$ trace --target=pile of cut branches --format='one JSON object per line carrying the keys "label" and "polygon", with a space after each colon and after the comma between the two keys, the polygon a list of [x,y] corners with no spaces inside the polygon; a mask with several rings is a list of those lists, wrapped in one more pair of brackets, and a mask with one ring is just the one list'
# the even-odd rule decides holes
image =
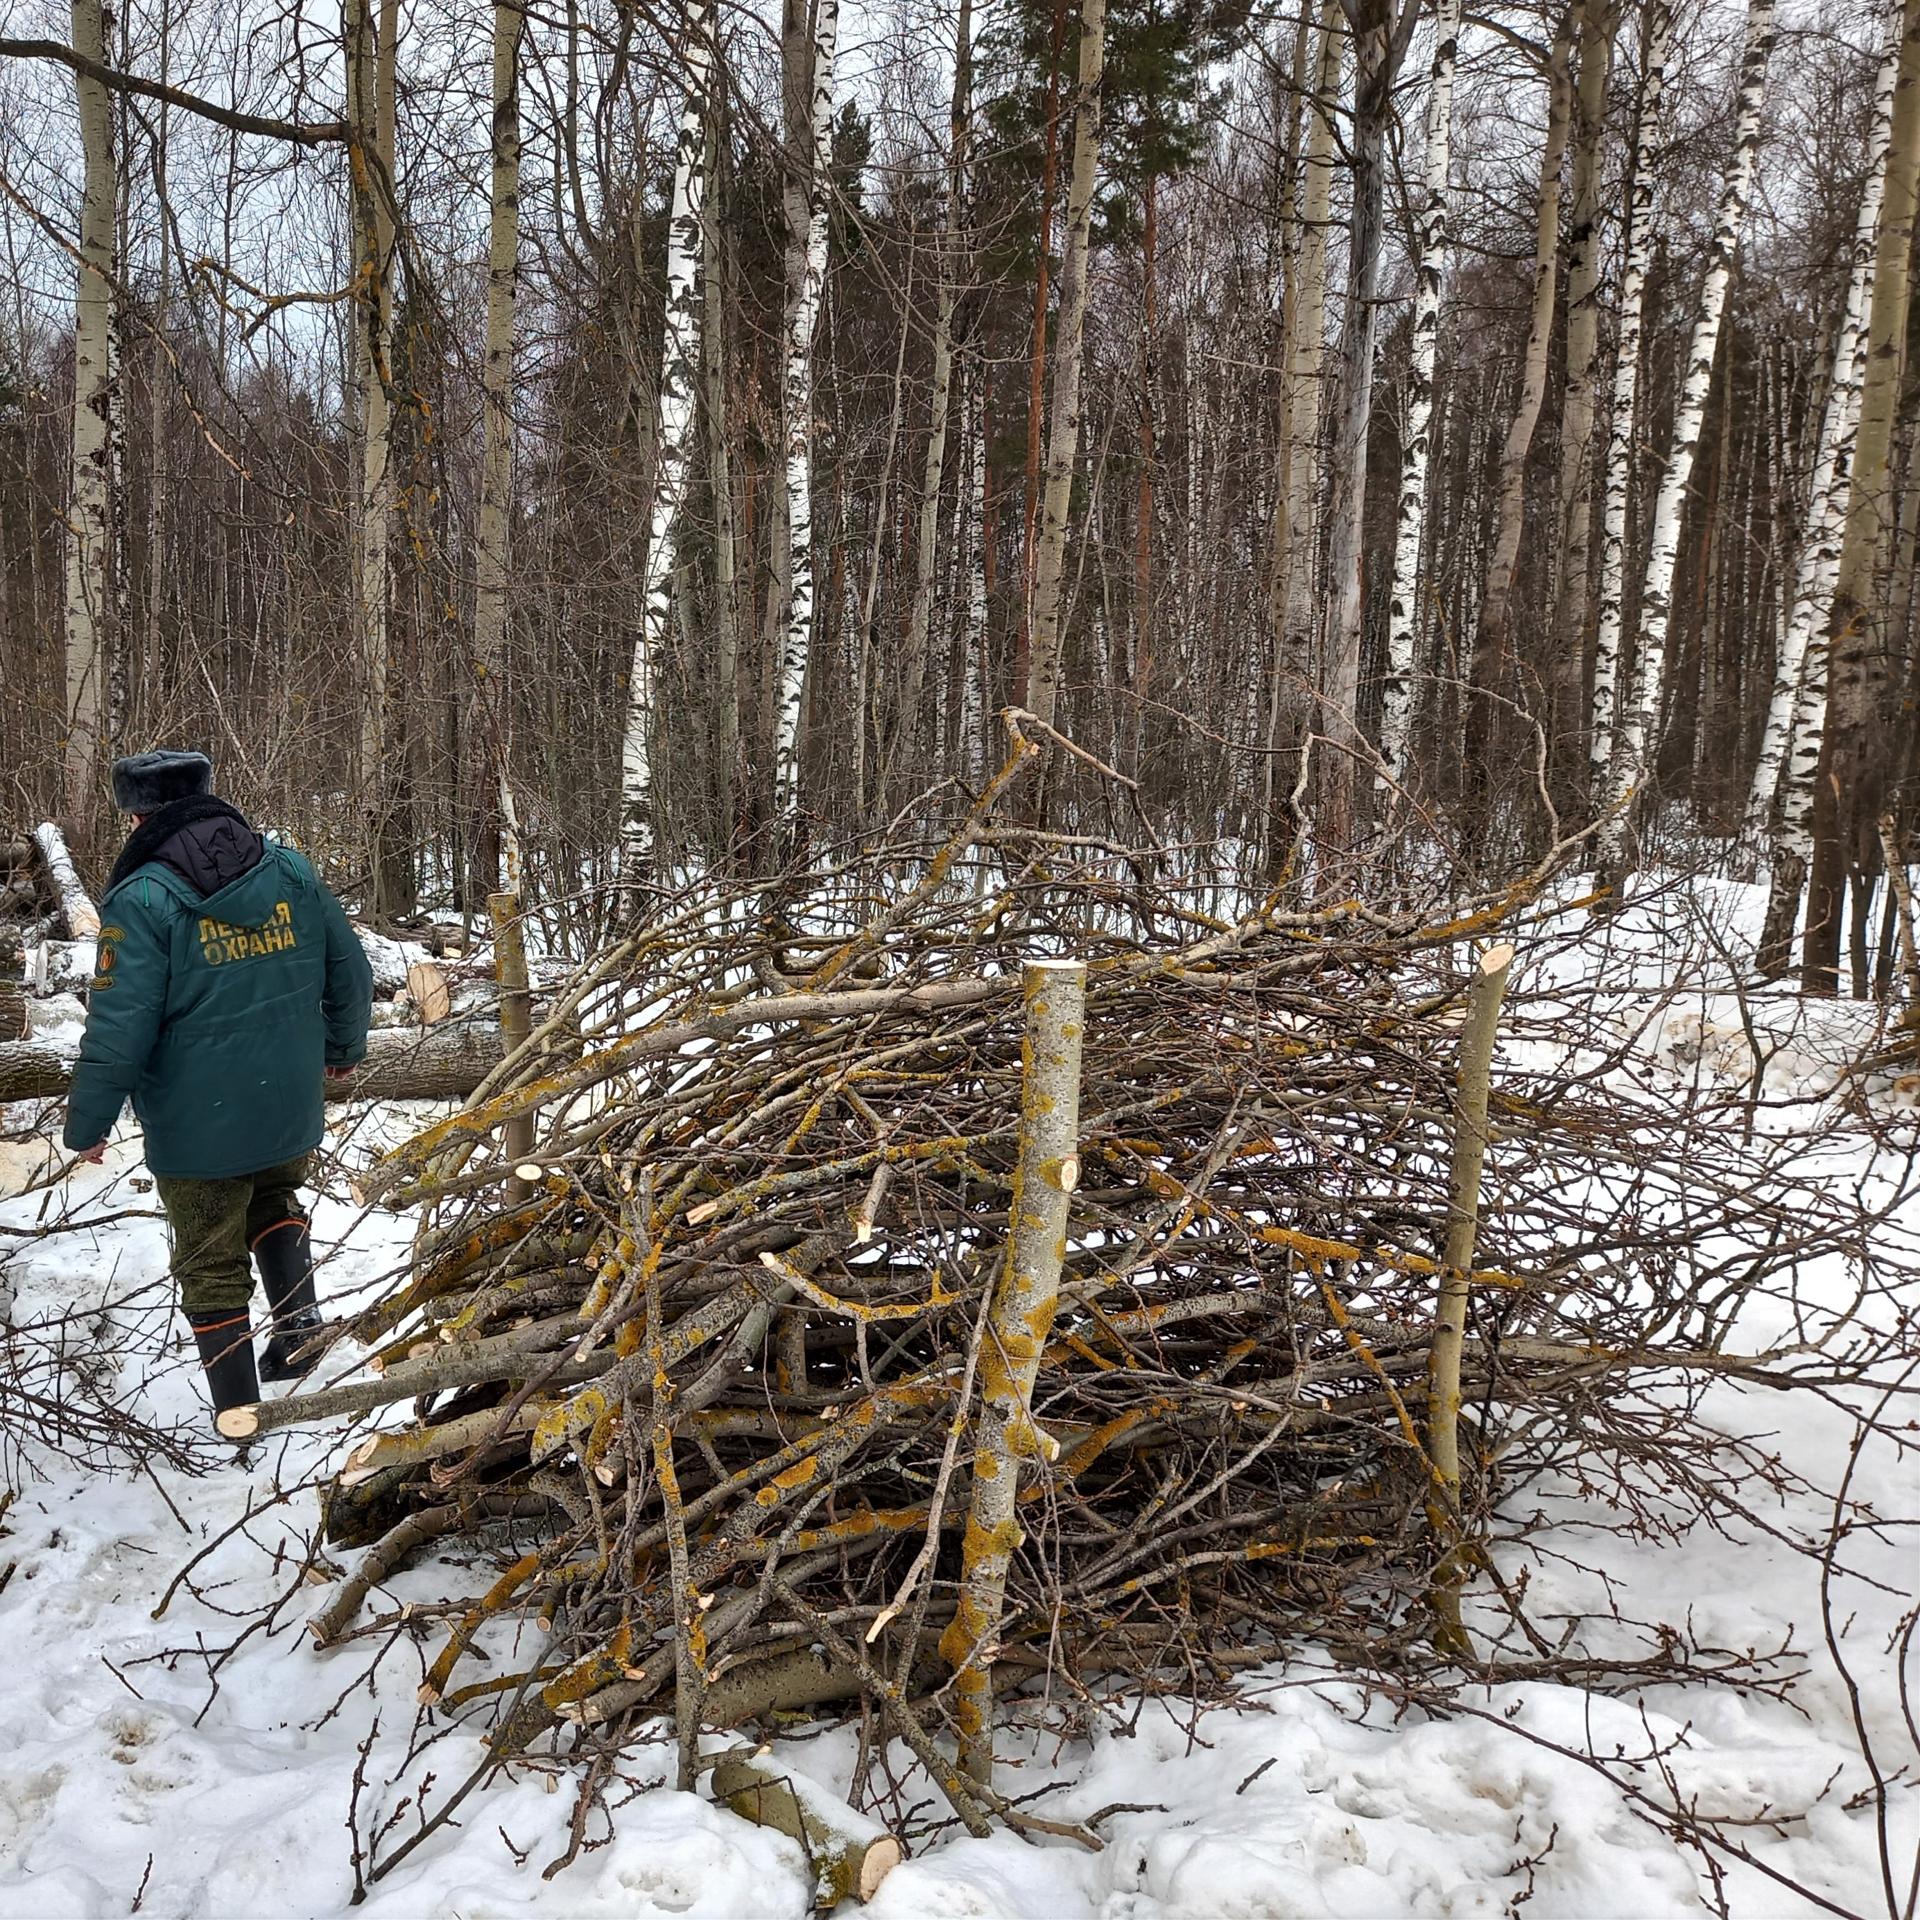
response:
{"label": "pile of cut branches", "polygon": [[[1690,1420],[1688,1382],[1727,1372],[1826,1386],[1871,1362],[1857,1328],[1804,1318],[1792,1349],[1731,1352],[1733,1309],[1760,1288],[1786,1293],[1812,1250],[1875,1270],[1871,1224],[1846,1197],[1795,1188],[1715,1115],[1638,1096],[1570,1000],[1531,989],[1563,924],[1536,884],[1450,910],[1291,905],[1285,891],[1224,913],[1165,850],[1050,837],[1000,817],[1030,752],[1023,743],[955,829],[816,870],[806,899],[709,881],[661,895],[643,925],[586,970],[465,1106],[373,1167],[366,1200],[425,1210],[412,1267],[344,1328],[371,1352],[352,1379],[227,1417],[236,1437],[307,1419],[378,1415],[324,1492],[329,1539],[368,1550],[314,1623],[322,1643],[348,1635],[373,1589],[428,1544],[487,1534],[503,1570],[456,1614],[427,1667],[422,1697],[442,1713],[486,1716],[497,1756],[552,1738],[601,1750],[646,1715],[675,1717],[689,1777],[699,1730],[864,1699],[915,1749],[968,1828],[1022,1818],[992,1781],[994,1693],[1091,1701],[1114,1685],[1205,1692],[1299,1636],[1367,1661],[1551,1662],[1512,1594],[1508,1629],[1462,1627],[1461,1589],[1490,1590],[1489,1540],[1517,1490],[1545,1470],[1583,1475],[1652,1526],[1676,1487],[1709,1506],[1776,1470]],[[1502,1064],[1484,1071],[1512,945]]]}

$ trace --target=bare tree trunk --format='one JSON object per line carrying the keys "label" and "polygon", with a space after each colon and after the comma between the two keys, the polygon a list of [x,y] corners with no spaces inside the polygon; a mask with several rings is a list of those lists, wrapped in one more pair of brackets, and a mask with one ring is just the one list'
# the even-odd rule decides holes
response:
{"label": "bare tree trunk", "polygon": [[1265,802],[1270,870],[1278,872],[1299,837],[1310,737],[1313,644],[1319,603],[1315,590],[1321,480],[1319,431],[1327,272],[1327,234],[1334,150],[1333,116],[1340,83],[1341,48],[1339,0],[1323,0],[1305,151],[1292,230],[1282,317],[1282,360],[1286,373],[1280,471],[1276,478],[1275,563],[1268,614],[1274,645]]}
{"label": "bare tree trunk", "polygon": [[378,918],[396,910],[393,837],[396,782],[390,754],[391,583],[390,536],[394,500],[390,350],[395,229],[393,213],[397,0],[381,0],[377,29],[371,0],[345,0],[342,17],[347,68],[350,186],[357,280],[355,378],[359,391],[361,458],[353,558],[356,622],[365,682],[360,741],[360,796],[368,818],[373,911]]}
{"label": "bare tree trunk", "polygon": [[1414,651],[1436,361],[1447,234],[1447,202],[1452,123],[1452,101],[1460,22],[1460,0],[1438,0],[1425,132],[1425,176],[1415,222],[1417,248],[1409,373],[1388,619],[1387,654],[1380,733],[1380,783],[1384,791],[1397,788],[1406,778],[1408,734],[1414,695]]}
{"label": "bare tree trunk", "polygon": [[1604,526],[1590,730],[1589,792],[1596,806],[1607,791],[1619,714],[1629,495],[1639,417],[1638,400],[1644,289],[1653,240],[1654,162],[1672,23],[1672,0],[1647,0],[1632,176],[1629,187],[1628,226],[1619,305],[1618,333],[1606,475]]}
{"label": "bare tree trunk", "polygon": [[714,764],[710,781],[723,843],[728,838],[740,751],[738,559],[731,457],[732,429],[726,308],[732,290],[727,261],[728,238],[722,211],[727,182],[721,102],[716,101],[710,152],[713,180],[703,225],[704,326],[702,344],[709,482],[713,511],[713,724]]}
{"label": "bare tree trunk", "polygon": [[[103,694],[112,590],[110,571],[110,333],[114,277],[115,190],[111,100],[106,84],[81,73],[75,81],[85,171],[76,277],[75,364],[70,450],[71,470],[66,549],[64,798],[69,832],[85,850],[98,812]],[[75,51],[97,63],[106,62],[103,0],[73,0],[72,27]]]}
{"label": "bare tree trunk", "polygon": [[510,738],[507,669],[508,598],[513,460],[514,337],[518,283],[518,220],[521,138],[519,116],[519,51],[526,18],[521,0],[494,0],[493,14],[490,224],[486,319],[482,364],[483,439],[475,557],[474,667],[480,693],[476,706],[484,736],[479,757],[484,766],[473,878],[475,894],[519,894],[521,861],[510,775]]}
{"label": "bare tree trunk", "polygon": [[1837,335],[1791,602],[1747,813],[1748,830],[1757,837],[1767,828],[1778,787],[1779,804],[1772,844],[1772,885],[1760,956],[1761,970],[1770,975],[1783,970],[1811,853],[1815,785],[1825,729],[1828,661],[1824,640],[1840,564],[1868,348],[1866,317],[1890,144],[1894,99],[1905,39],[1899,10],[1885,9],[1890,22],[1875,92],[1867,149],[1867,176],[1854,233],[1849,281]]}
{"label": "bare tree trunk", "polygon": [[[171,323],[172,265],[171,222],[160,219],[156,241],[158,252],[157,287],[151,335],[153,350],[149,357],[147,501],[145,514],[140,673],[136,690],[136,718],[142,721],[161,658],[161,619],[166,577],[167,507],[171,484],[171,446],[167,426],[171,374],[164,349]],[[154,193],[161,207],[168,205],[170,106],[163,100],[156,109],[152,156]],[[162,86],[170,83],[172,8],[163,4],[160,14],[159,76]]]}
{"label": "bare tree trunk", "polygon": [[1105,0],[1082,0],[1078,71],[1073,110],[1073,154],[1062,262],[1060,319],[1055,354],[1041,532],[1036,563],[1025,706],[1043,721],[1053,722],[1062,663],[1062,589],[1067,519],[1080,429],[1082,352],[1087,303],[1089,236],[1100,136],[1100,93],[1104,56]]}
{"label": "bare tree trunk", "polygon": [[988,490],[985,367],[976,353],[970,357],[970,374],[967,384],[969,471],[966,508],[972,533],[967,552],[967,596],[963,635],[963,682],[961,700],[961,772],[964,779],[974,780],[984,764],[986,715],[991,697],[991,680],[987,649],[987,569],[991,546]]}
{"label": "bare tree trunk", "polygon": [[1418,0],[1408,0],[1396,18],[1395,0],[1343,0],[1355,58],[1348,274],[1333,416],[1332,477],[1326,593],[1328,608],[1320,709],[1333,750],[1322,759],[1317,829],[1325,854],[1350,848],[1356,831],[1357,755],[1363,746],[1359,725],[1359,693],[1365,610],[1364,561],[1368,450],[1377,327],[1377,294],[1384,227],[1387,131],[1392,117],[1392,88],[1418,15]]}
{"label": "bare tree trunk", "polygon": [[658,400],[657,454],[643,582],[643,607],[632,656],[622,757],[622,878],[631,886],[650,881],[658,849],[654,760],[650,735],[657,664],[664,652],[673,606],[674,533],[685,492],[692,435],[701,335],[698,281],[703,215],[708,94],[713,62],[709,0],[688,0],[681,57],[686,79],[677,146],[667,240],[665,309]]}
{"label": "bare tree trunk", "polygon": [[1900,771],[1888,749],[1885,706],[1894,651],[1883,590],[1890,570],[1897,509],[1892,459],[1893,434],[1905,380],[1916,192],[1920,177],[1920,0],[1907,0],[1872,284],[1860,417],[1830,631],[1829,723],[1825,730],[1825,767],[1818,791],[1803,965],[1808,984],[1832,991],[1838,976],[1842,890],[1850,878],[1858,899],[1868,894],[1882,865],[1878,822],[1888,780]]}
{"label": "bare tree trunk", "polygon": [[1584,785],[1585,673],[1591,600],[1592,462],[1599,356],[1600,227],[1606,104],[1617,18],[1613,0],[1580,0],[1579,67],[1574,106],[1574,151],[1566,301],[1567,372],[1560,426],[1561,468],[1559,492],[1561,535],[1553,609],[1549,739],[1556,804],[1564,814],[1579,812]]}
{"label": "bare tree trunk", "polygon": [[1612,884],[1623,881],[1629,846],[1629,806],[1651,773],[1654,724],[1663,687],[1674,574],[1683,514],[1712,380],[1727,292],[1748,206],[1761,135],[1760,117],[1774,35],[1775,0],[1749,0],[1733,147],[1722,192],[1668,456],[1654,512],[1640,611],[1640,630],[1632,693],[1626,702],[1610,768],[1594,770],[1604,781],[1597,798],[1604,813],[1598,840],[1598,865]]}
{"label": "bare tree trunk", "polygon": [[1572,19],[1569,15],[1556,32],[1547,65],[1548,116],[1539,177],[1533,293],[1519,396],[1502,451],[1494,525],[1472,656],[1465,766],[1472,789],[1483,796],[1491,787],[1493,743],[1499,731],[1499,703],[1505,690],[1511,630],[1511,597],[1526,520],[1526,470],[1545,395],[1557,293],[1562,194],[1561,176],[1571,117],[1570,62]]}
{"label": "bare tree trunk", "polygon": [[960,1768],[970,1779],[991,1785],[994,1764],[991,1672],[1008,1568],[1021,1537],[1017,1516],[1019,1463],[1058,1452],[1033,1418],[1032,1393],[1057,1306],[1069,1207],[1079,1178],[1078,1119],[1086,972],[1084,961],[1028,962],[1022,980],[1026,1019],[1020,1129],[1007,1250],[994,1298],[980,1369],[980,1407],[974,1419],[974,1469],[961,1590],[940,1650],[953,1671]]}
{"label": "bare tree trunk", "polygon": [[1434,1574],[1430,1598],[1435,1617],[1435,1643],[1442,1652],[1469,1660],[1474,1649],[1461,1618],[1459,1596],[1466,1577],[1462,1470],[1458,1428],[1461,1403],[1461,1363],[1489,1124],[1490,1079],[1499,1015],[1514,954],[1514,947],[1502,942],[1481,955],[1470,983],[1458,1063],[1449,1184],[1448,1226],[1435,1324],[1430,1346],[1427,1444],[1434,1480],[1428,1518],[1446,1551]]}
{"label": "bare tree trunk", "polygon": [[1158,179],[1150,173],[1145,185],[1142,242],[1142,331],[1140,348],[1139,455],[1136,506],[1134,574],[1131,608],[1132,665],[1125,769],[1137,778],[1143,756],[1145,712],[1153,665],[1153,574],[1152,561],[1155,515],[1154,457],[1155,449],[1154,389],[1157,370],[1156,262],[1158,215]]}
{"label": "bare tree trunk", "polygon": [[774,736],[775,812],[790,814],[798,802],[800,720],[814,621],[812,458],[813,342],[826,266],[832,151],[832,109],[838,0],[813,0],[813,32],[806,31],[807,0],[788,0],[783,33],[787,140],[794,157],[805,156],[805,174],[788,176],[785,191],[787,222],[786,352],[783,400],[788,515],[789,601],[779,669]]}
{"label": "bare tree trunk", "polygon": [[1023,690],[1027,682],[1036,571],[1041,489],[1053,210],[1058,166],[1059,88],[1068,0],[1053,0],[1039,201],[1029,386],[1021,587],[1014,680]]}
{"label": "bare tree trunk", "polygon": [[972,0],[960,0],[951,104],[948,174],[932,348],[928,436],[924,454],[915,538],[914,567],[905,650],[885,775],[889,777],[914,740],[923,690],[936,577],[938,511],[945,480],[956,305],[964,260],[961,230],[964,207],[971,74]]}

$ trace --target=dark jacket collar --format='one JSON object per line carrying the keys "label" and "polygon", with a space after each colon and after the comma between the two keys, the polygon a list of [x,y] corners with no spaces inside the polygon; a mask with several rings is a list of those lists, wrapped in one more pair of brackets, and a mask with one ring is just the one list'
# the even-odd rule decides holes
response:
{"label": "dark jacket collar", "polygon": [[169,843],[184,831],[214,821],[233,822],[242,835],[252,835],[255,845],[251,858],[224,878],[229,881],[258,862],[261,855],[258,836],[238,809],[214,795],[198,795],[171,802],[145,818],[130,836],[114,866],[107,890],[111,891],[147,864],[161,858],[206,893],[205,878],[214,877],[190,870],[168,857]]}

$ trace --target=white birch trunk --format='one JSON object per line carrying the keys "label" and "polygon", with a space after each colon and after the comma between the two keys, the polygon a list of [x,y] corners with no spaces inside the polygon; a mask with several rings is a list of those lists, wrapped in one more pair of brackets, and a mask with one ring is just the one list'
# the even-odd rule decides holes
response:
{"label": "white birch trunk", "polygon": [[656,665],[664,650],[672,611],[673,536],[686,487],[700,353],[701,318],[698,283],[705,187],[706,117],[712,56],[709,0],[688,0],[682,54],[686,85],[678,137],[667,240],[665,312],[657,412],[656,466],[643,577],[643,605],[632,657],[622,758],[622,875],[631,885],[650,878],[657,847],[653,757],[650,743]]}
{"label": "white birch trunk", "polygon": [[1734,145],[1723,186],[1666,465],[1653,516],[1640,612],[1640,641],[1633,684],[1597,803],[1606,810],[1598,838],[1601,871],[1618,873],[1627,858],[1629,803],[1648,777],[1654,718],[1661,698],[1671,611],[1672,587],[1683,512],[1704,419],[1728,288],[1749,202],[1761,134],[1760,119],[1775,28],[1775,0],[1750,0],[1741,66]]}
{"label": "white birch trunk", "polygon": [[1655,183],[1653,165],[1672,24],[1672,0],[1648,0],[1619,314],[1617,352],[1607,459],[1602,559],[1590,737],[1590,790],[1596,804],[1606,791],[1613,759],[1619,700],[1629,486],[1634,454],[1644,286],[1651,252]]}
{"label": "white birch trunk", "polygon": [[[105,84],[81,74],[75,81],[85,171],[76,276],[75,373],[71,431],[71,469],[65,564],[66,730],[64,761],[65,802],[71,826],[81,834],[95,813],[101,748],[102,698],[110,593],[110,339],[116,198],[109,94]],[[72,27],[74,49],[96,63],[106,62],[102,0],[73,0]]]}
{"label": "white birch trunk", "polygon": [[1077,80],[1073,110],[1073,152],[1062,262],[1060,316],[1054,355],[1050,426],[1035,577],[1025,706],[1049,725],[1055,714],[1062,661],[1062,591],[1067,521],[1080,426],[1083,346],[1088,287],[1089,232],[1100,141],[1100,93],[1104,61],[1105,0],[1082,0]]}
{"label": "white birch trunk", "polygon": [[1370,429],[1377,334],[1377,294],[1384,234],[1387,151],[1393,85],[1418,13],[1417,0],[1341,0],[1348,19],[1354,62],[1352,130],[1347,152],[1352,182],[1347,279],[1332,430],[1333,438],[1325,599],[1327,606],[1319,711],[1335,750],[1321,759],[1316,834],[1325,850],[1348,849],[1354,841],[1358,801],[1359,697],[1365,621],[1364,553]]}
{"label": "white birch trunk", "polygon": [[1866,183],[1854,233],[1848,288],[1839,324],[1789,614],[1782,637],[1776,674],[1747,810],[1747,832],[1756,838],[1765,834],[1777,789],[1781,804],[1775,858],[1804,861],[1810,850],[1814,783],[1824,727],[1827,677],[1825,644],[1813,644],[1831,604],[1838,577],[1867,348],[1866,317],[1901,52],[1900,14],[1882,6],[1882,16],[1891,13],[1892,28],[1883,35],[1886,51],[1879,70],[1868,138]]}
{"label": "white birch trunk", "polygon": [[[800,721],[814,624],[813,519],[811,483],[813,346],[826,267],[831,176],[832,105],[839,0],[814,0],[804,193],[789,196],[789,270],[783,399],[789,576],[787,617],[778,672],[774,734],[775,800],[778,813],[791,813],[798,802]],[[806,0],[788,0],[803,16]],[[789,140],[800,130],[789,125]]]}
{"label": "white birch trunk", "polygon": [[1380,745],[1380,786],[1390,790],[1404,781],[1414,686],[1415,602],[1418,590],[1443,271],[1447,237],[1447,202],[1454,79],[1460,22],[1460,0],[1438,0],[1427,109],[1424,183],[1416,221],[1417,250],[1409,375],[1390,600]]}
{"label": "white birch trunk", "polygon": [[1574,103],[1574,154],[1567,239],[1566,377],[1560,424],[1561,467],[1558,499],[1562,537],[1556,558],[1553,616],[1552,747],[1558,790],[1565,795],[1568,771],[1581,763],[1587,620],[1591,602],[1592,446],[1597,397],[1601,201],[1606,98],[1612,69],[1615,11],[1609,0],[1582,0],[1579,12],[1579,70]]}
{"label": "white birch trunk", "polygon": [[482,748],[491,773],[498,824],[497,871],[488,877],[490,891],[519,892],[521,861],[510,782],[506,670],[513,450],[514,337],[518,278],[518,207],[521,140],[518,104],[518,64],[526,13],[517,0],[495,0],[493,12],[492,151],[488,286],[482,368],[483,448],[476,530],[474,648],[480,714],[487,734]]}
{"label": "white birch trunk", "polygon": [[961,723],[963,777],[972,780],[980,771],[984,760],[985,716],[988,703],[986,553],[988,536],[987,503],[986,423],[977,362],[968,394],[970,466],[968,492],[971,535],[968,552]]}

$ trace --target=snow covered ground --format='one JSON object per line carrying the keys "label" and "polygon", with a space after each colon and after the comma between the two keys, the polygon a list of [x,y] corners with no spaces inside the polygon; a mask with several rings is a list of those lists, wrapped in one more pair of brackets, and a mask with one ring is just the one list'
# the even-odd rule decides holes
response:
{"label": "snow covered ground", "polygon": [[[1245,1678],[1240,1705],[1201,1712],[1176,1699],[1099,1717],[1064,1699],[1021,1735],[1010,1780],[1050,1818],[1100,1820],[1104,1852],[1002,1836],[920,1842],[869,1910],[882,1920],[1362,1920],[1398,1915],[1648,1920],[1668,1915],[1886,1914],[1880,1833],[1849,1689],[1823,1637],[1818,1558],[1857,1433],[1857,1402],[1717,1382],[1701,1411],[1728,1439],[1786,1452],[1801,1484],[1717,1528],[1692,1524],[1662,1543],[1626,1536],[1601,1495],[1534,1490],[1559,1523],[1504,1559],[1536,1623],[1568,1634],[1564,1654],[1653,1652],[1668,1630],[1695,1646],[1762,1653],[1793,1647],[1784,1694],[1659,1684],[1622,1698],[1536,1681],[1467,1693],[1452,1712],[1427,1711],[1335,1670],[1309,1646]],[[362,1639],[317,1655],[302,1626],[326,1589],[298,1583],[316,1519],[310,1483],[342,1440],[336,1431],[278,1437],[244,1469],[104,1475],[42,1455],[0,1520],[0,1920],[130,1915],[241,1920],[341,1914],[355,1893],[352,1824],[387,1858],[475,1769],[479,1741],[460,1729],[414,1752],[416,1644]],[[575,1866],[551,1881],[541,1871],[566,1848],[574,1782],[530,1767],[473,1794],[450,1822],[365,1892],[374,1920],[502,1920],[511,1915],[799,1920],[809,1882],[796,1845],[659,1783],[672,1769],[666,1742],[634,1748]],[[16,1325],[68,1310],[125,1403],[160,1423],[199,1424],[196,1375],[165,1282],[164,1233],[132,1139],[120,1140],[102,1171],[0,1204],[0,1259]],[[1901,1397],[1852,1460],[1853,1523],[1836,1556],[1832,1616],[1870,1742],[1893,1783],[1885,1847],[1902,1900],[1920,1843],[1920,1756],[1905,1724],[1894,1633],[1920,1582],[1914,1401]],[[1877,1147],[1824,1096],[1840,1041],[1784,1009],[1765,1029],[1790,1041],[1767,1074],[1769,1132],[1802,1134],[1803,1171],[1873,1187],[1901,1173],[1900,1095],[1883,1090],[1893,1126]],[[317,1213],[329,1295],[367,1284],[404,1257],[407,1222],[355,1216],[339,1181]],[[1723,1069],[1688,1021],[1744,1035],[1738,1001],[1712,984],[1661,1009],[1639,1047],[1645,1070],[1682,1080]],[[795,1769],[843,1789],[856,1762],[857,1729],[798,1730],[776,1750]],[[427,1606],[474,1590],[472,1571],[432,1560],[396,1578],[390,1596]],[[1648,1809],[1680,1805],[1753,1858],[1704,1857]],[[870,1776],[902,1783],[889,1815],[937,1811],[898,1748]],[[40,1238],[37,1225],[64,1208],[81,1226]],[[1779,1331],[1755,1308],[1754,1345]],[[1730,1084],[1753,1068],[1735,1052]]]}

